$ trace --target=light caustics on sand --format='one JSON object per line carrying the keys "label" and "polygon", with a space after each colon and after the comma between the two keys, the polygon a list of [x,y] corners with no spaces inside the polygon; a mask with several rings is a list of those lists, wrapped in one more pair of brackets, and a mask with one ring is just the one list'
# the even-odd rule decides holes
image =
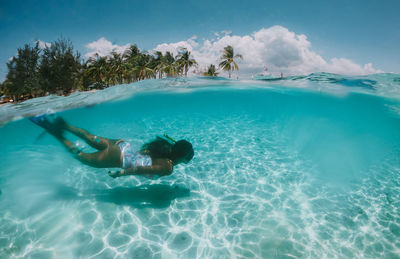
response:
{"label": "light caustics on sand", "polygon": [[[241,81],[198,79],[173,79],[144,81],[137,84],[114,87],[94,94],[78,93],[69,97],[44,97],[14,106],[3,106],[0,114],[3,125],[0,129],[0,257],[81,258],[129,257],[138,258],[281,258],[286,256],[300,258],[397,258],[400,253],[400,158],[399,76],[391,74],[354,78],[325,74],[315,74],[307,77],[296,77],[273,81]],[[172,175],[154,180],[142,177],[110,178],[105,170],[87,167],[76,161],[49,135],[38,137],[43,131],[23,117],[55,110],[67,120],[96,134],[112,138],[125,138],[137,147],[160,133],[189,139],[195,147],[195,157],[188,165],[177,166]]]}

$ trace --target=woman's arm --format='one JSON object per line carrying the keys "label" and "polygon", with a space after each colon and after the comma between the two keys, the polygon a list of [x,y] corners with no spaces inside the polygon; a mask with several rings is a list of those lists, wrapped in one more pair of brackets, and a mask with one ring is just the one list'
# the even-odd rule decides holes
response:
{"label": "woman's arm", "polygon": [[169,168],[163,165],[154,165],[152,166],[138,166],[126,169],[121,171],[121,176],[126,175],[142,175],[146,176],[159,175],[159,176],[170,175],[172,172],[172,168]]}
{"label": "woman's arm", "polygon": [[148,176],[152,177],[153,175],[157,175],[161,176],[170,175],[172,172],[173,168],[172,163],[168,162],[164,163],[162,163],[150,166],[137,166],[121,170],[122,171],[113,172],[109,171],[109,175],[114,178],[122,176],[133,175],[137,175]]}

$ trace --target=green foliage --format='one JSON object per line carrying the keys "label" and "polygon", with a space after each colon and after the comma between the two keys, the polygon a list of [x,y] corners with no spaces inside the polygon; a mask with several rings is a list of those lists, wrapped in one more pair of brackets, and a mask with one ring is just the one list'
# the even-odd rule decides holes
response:
{"label": "green foliage", "polygon": [[219,74],[216,69],[215,65],[211,64],[208,68],[206,72],[205,71],[203,75],[206,76],[217,76]]}
{"label": "green foliage", "polygon": [[243,59],[242,55],[238,54],[235,55],[234,52],[233,47],[229,45],[224,48],[221,58],[221,61],[218,67],[224,70],[229,72],[229,78],[231,78],[231,71],[237,70],[238,72],[239,68],[237,64],[234,59],[237,58]]}
{"label": "green foliage", "polygon": [[39,83],[38,70],[40,54],[40,50],[37,42],[36,47],[31,47],[27,44],[22,48],[18,48],[17,56],[13,57],[7,64],[8,69],[9,71],[7,75],[2,87],[5,94],[12,96],[15,101],[21,99],[21,96],[32,94],[34,92],[40,92],[40,87]]}
{"label": "green foliage", "polygon": [[136,81],[155,77],[155,72],[153,68],[157,65],[153,63],[154,57],[148,54],[140,52],[136,45],[131,45],[122,55],[114,52],[108,57],[101,57],[97,55],[86,62],[82,80],[83,87],[86,89],[91,88],[102,88],[117,84],[130,83]]}
{"label": "green foliage", "polygon": [[74,53],[73,45],[69,40],[59,39],[44,49],[39,70],[40,76],[40,85],[43,90],[50,93],[68,93],[75,89],[79,82],[79,78],[78,76],[81,68],[80,57],[79,53]]}
{"label": "green foliage", "polygon": [[97,54],[89,59],[84,63],[81,59],[81,55],[75,51],[70,40],[60,39],[41,50],[38,43],[33,47],[26,45],[22,48],[18,49],[18,54],[7,63],[8,69],[8,73],[5,80],[0,86],[0,94],[5,94],[17,101],[22,97],[31,97],[42,96],[48,94],[68,94],[75,90],[79,90],[102,89],[113,85],[127,83],[145,79],[182,76],[186,76],[190,67],[197,66],[197,62],[191,58],[191,54],[187,49],[183,48],[176,57],[170,52],[163,53],[158,51],[153,54],[143,52],[135,45],[131,45],[125,52],[121,54],[114,52],[110,55],[105,57],[101,57]]}
{"label": "green foliage", "polygon": [[172,77],[176,76],[178,72],[178,68],[176,64],[175,59],[172,53],[168,51],[167,51],[161,61],[162,66],[161,68],[163,73],[165,73],[167,77]]}
{"label": "green foliage", "polygon": [[0,83],[0,97],[4,95],[5,95],[4,83]]}
{"label": "green foliage", "polygon": [[177,58],[176,62],[178,67],[178,71],[182,74],[184,73],[185,77],[187,76],[188,71],[190,67],[199,65],[198,64],[195,60],[190,58],[191,52],[190,52],[185,48],[183,48],[180,52],[180,53],[177,57]]}

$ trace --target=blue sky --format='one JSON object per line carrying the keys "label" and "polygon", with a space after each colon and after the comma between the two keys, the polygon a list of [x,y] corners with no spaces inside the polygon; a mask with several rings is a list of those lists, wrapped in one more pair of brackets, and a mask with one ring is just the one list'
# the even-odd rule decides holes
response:
{"label": "blue sky", "polygon": [[[16,54],[17,48],[37,40],[51,42],[61,37],[70,38],[76,49],[84,55],[88,52],[87,45],[103,37],[113,44],[121,46],[135,42],[141,49],[150,50],[156,48],[159,44],[186,41],[195,35],[201,48],[204,40],[216,41],[214,32],[231,31],[229,35],[242,37],[278,25],[297,35],[305,35],[310,46],[304,48],[317,54],[329,63],[332,58],[345,59],[361,66],[370,62],[375,69],[387,72],[400,72],[400,14],[400,1],[357,0],[323,1],[291,1],[287,0],[273,1],[244,1],[238,0],[224,1],[212,0],[160,1],[61,1],[8,1],[0,0],[0,80],[3,80],[7,72],[6,63],[10,57]],[[261,62],[268,63],[270,57]]]}

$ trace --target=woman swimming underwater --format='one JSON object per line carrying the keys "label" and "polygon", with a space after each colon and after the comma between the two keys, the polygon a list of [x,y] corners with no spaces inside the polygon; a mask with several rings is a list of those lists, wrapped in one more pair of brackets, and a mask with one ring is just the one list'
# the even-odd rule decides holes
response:
{"label": "woman swimming underwater", "polygon": [[[81,128],[76,127],[68,123],[60,117],[56,117],[53,121],[49,120],[46,115],[43,115],[30,118],[31,121],[43,128],[63,144],[78,160],[87,165],[98,168],[108,168],[119,167],[123,170],[113,172],[109,171],[109,175],[114,178],[129,175],[141,175],[151,177],[155,175],[161,176],[170,175],[175,165],[182,163],[187,163],[194,157],[194,151],[191,143],[185,140],[176,141],[165,135],[165,138],[158,137],[154,140],[143,145],[139,151],[132,150],[130,144],[123,140],[114,140],[96,136]],[[89,145],[99,151],[92,153],[85,153],[64,137],[64,131],[70,132],[83,140]]]}

